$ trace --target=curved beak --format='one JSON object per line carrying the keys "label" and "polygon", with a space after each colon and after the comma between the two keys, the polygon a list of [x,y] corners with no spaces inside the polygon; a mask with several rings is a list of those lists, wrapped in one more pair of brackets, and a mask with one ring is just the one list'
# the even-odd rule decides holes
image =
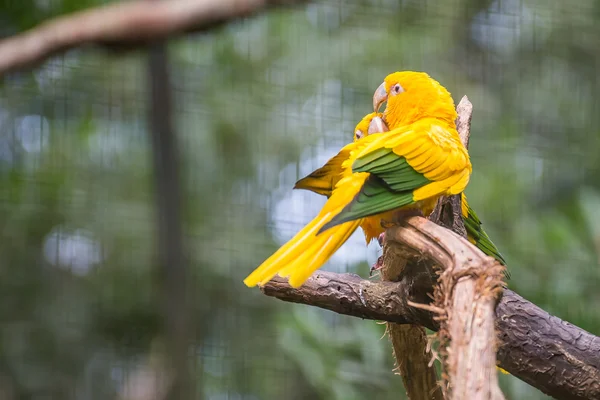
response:
{"label": "curved beak", "polygon": [[373,108],[376,113],[379,109],[382,103],[386,101],[388,97],[388,94],[385,87],[385,82],[383,82],[376,90],[373,96]]}
{"label": "curved beak", "polygon": [[376,133],[385,132],[389,131],[388,127],[387,126],[381,117],[374,117],[371,121],[368,128],[368,135]]}

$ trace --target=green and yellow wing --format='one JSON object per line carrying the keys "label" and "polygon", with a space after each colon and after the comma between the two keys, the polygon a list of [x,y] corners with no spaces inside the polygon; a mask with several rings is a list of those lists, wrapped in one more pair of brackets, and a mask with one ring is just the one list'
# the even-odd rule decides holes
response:
{"label": "green and yellow wing", "polygon": [[[453,194],[462,192],[469,179],[471,168],[467,153],[456,135],[456,144],[450,133],[440,131],[440,127],[436,126],[426,131],[399,129],[385,133],[352,152],[350,158],[341,166],[345,169],[350,167],[353,174],[368,173],[369,175],[359,192],[339,213],[323,226],[322,231],[339,224],[415,204],[419,201],[444,194]],[[446,133],[446,140],[437,136]]]}

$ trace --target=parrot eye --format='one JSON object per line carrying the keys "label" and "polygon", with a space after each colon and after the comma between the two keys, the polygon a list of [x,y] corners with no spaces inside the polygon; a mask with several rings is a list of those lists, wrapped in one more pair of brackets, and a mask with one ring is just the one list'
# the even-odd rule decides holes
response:
{"label": "parrot eye", "polygon": [[363,136],[363,132],[359,130],[356,130],[355,132],[355,136],[357,139],[361,139]]}
{"label": "parrot eye", "polygon": [[404,92],[404,90],[402,86],[398,83],[393,86],[391,91],[392,91],[393,94],[398,94]]}

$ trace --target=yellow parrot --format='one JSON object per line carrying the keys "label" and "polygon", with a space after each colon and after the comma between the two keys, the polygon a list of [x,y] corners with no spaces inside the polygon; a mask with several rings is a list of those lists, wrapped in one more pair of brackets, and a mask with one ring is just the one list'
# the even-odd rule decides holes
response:
{"label": "yellow parrot", "polygon": [[[461,208],[463,221],[467,232],[467,239],[485,254],[494,258],[503,265],[506,265],[504,258],[482,227],[482,223],[473,209],[468,204],[465,193],[461,193]],[[418,108],[409,108],[397,107],[397,103],[390,103],[388,100],[388,104],[384,112],[382,125],[387,125],[386,129],[393,129],[404,125],[407,120],[411,120],[413,115],[419,112]],[[373,100],[373,109],[377,113],[382,103],[389,99],[390,92],[396,90],[394,84],[389,75],[374,93]],[[405,75],[416,77],[423,73],[415,72],[404,72]],[[505,274],[506,278],[510,278],[509,270],[505,270]]]}
{"label": "yellow parrot", "polygon": [[[405,126],[406,123],[414,120],[415,116],[421,115],[424,109],[430,110],[432,107],[424,102],[438,103],[433,96],[428,99],[423,99],[423,103],[412,104],[408,106],[392,100],[401,93],[408,93],[412,88],[410,87],[398,86],[397,80],[413,82],[423,78],[423,73],[407,71],[388,75],[375,92],[373,99],[373,108],[376,113],[383,102],[387,101],[387,106],[384,112],[384,121],[393,132],[396,128]],[[465,195],[462,191],[453,193],[456,194],[461,193],[462,215],[469,241],[485,253],[485,254],[493,257],[505,266],[506,264],[502,256],[482,228],[481,223],[475,212],[469,206]],[[442,117],[448,111],[444,108],[439,110]],[[510,374],[505,370],[497,366],[499,371],[505,374]],[[509,278],[508,270],[505,270],[505,276]],[[457,115],[452,115],[453,121]],[[398,77],[402,74],[402,78]]]}
{"label": "yellow parrot", "polygon": [[249,287],[266,283],[277,274],[283,277],[289,277],[289,284],[293,287],[300,287],[316,269],[321,267],[363,222],[368,217],[379,218],[380,233],[382,220],[392,212],[420,210],[426,216],[432,212],[439,197],[462,193],[467,185],[472,171],[468,153],[461,142],[455,126],[456,113],[450,93],[441,85],[425,73],[399,72],[387,76],[385,82],[389,92],[387,110],[400,110],[401,120],[393,121],[395,129],[385,132],[371,134],[345,146],[339,153],[349,155],[342,163],[342,174],[331,195],[317,216],[290,240],[280,248],[243,281]]}

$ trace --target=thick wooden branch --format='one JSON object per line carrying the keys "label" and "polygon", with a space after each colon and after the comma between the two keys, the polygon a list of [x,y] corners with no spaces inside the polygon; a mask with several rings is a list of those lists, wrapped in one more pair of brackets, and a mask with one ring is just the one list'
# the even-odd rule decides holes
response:
{"label": "thick wooden branch", "polygon": [[[432,361],[433,355],[430,351],[426,334],[422,326],[415,324],[402,324],[387,322],[386,331],[392,345],[397,371],[401,376],[409,398],[413,400],[444,400],[444,394],[438,380],[436,369]],[[396,242],[388,242],[384,249],[384,255],[380,258],[382,266],[379,273],[384,281],[398,281],[413,274],[425,271],[431,272],[433,264],[426,265],[419,262],[418,258],[409,259],[405,257],[401,248],[395,248],[401,245]],[[466,230],[461,215],[461,200],[459,195],[448,198],[441,197],[430,219],[466,237]],[[457,114],[456,125],[463,144],[468,147],[473,107],[467,96],[463,96],[457,107]],[[387,123],[383,121],[387,130]]]}
{"label": "thick wooden branch", "polygon": [[534,304],[509,290],[505,290],[502,298],[496,309],[496,326],[499,332],[499,346],[497,355],[501,367],[545,393],[557,399],[600,399],[600,338],[578,327],[549,314]]}
{"label": "thick wooden branch", "polygon": [[436,305],[444,311],[440,325],[440,335],[443,348],[448,341],[447,354],[447,371],[449,378],[451,399],[504,399],[498,385],[496,367],[496,334],[494,328],[494,311],[497,297],[501,288],[503,267],[490,257],[486,256],[464,239],[455,233],[423,218],[413,217],[400,226],[389,229],[386,234],[386,241],[392,240],[406,246],[407,250],[406,256],[427,257],[443,269],[435,290]]}
{"label": "thick wooden branch", "polygon": [[[495,323],[498,334],[497,360],[500,367],[546,394],[560,400],[583,400],[600,398],[600,338],[580,328],[551,315],[512,291],[505,288],[495,312]],[[265,294],[285,301],[315,306],[343,314],[368,319],[402,323],[420,324],[434,330],[438,329],[437,313],[411,308],[407,302],[422,303],[423,288],[411,282],[375,282],[359,278],[352,274],[339,274],[318,270],[303,286],[297,289],[291,288],[284,279],[278,277],[264,285],[261,289]],[[364,295],[366,287],[368,298]]]}
{"label": "thick wooden branch", "polygon": [[47,21],[32,29],[21,34],[0,41],[0,75],[22,68],[38,64],[54,54],[85,45],[107,45],[118,48],[125,48],[142,45],[180,33],[205,30],[221,23],[248,16],[271,6],[291,5],[304,2],[300,0],[173,0],[157,2],[148,2],[144,0],[139,0],[111,4],[74,13]]}

